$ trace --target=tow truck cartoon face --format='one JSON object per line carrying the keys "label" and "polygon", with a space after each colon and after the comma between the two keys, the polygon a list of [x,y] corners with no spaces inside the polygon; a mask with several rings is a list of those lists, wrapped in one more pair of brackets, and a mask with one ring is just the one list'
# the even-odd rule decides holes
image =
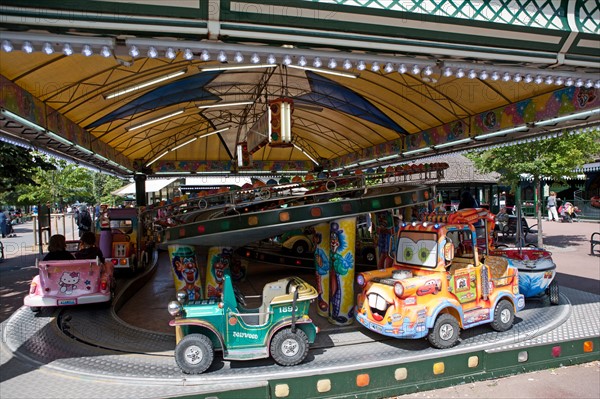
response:
{"label": "tow truck cartoon face", "polygon": [[357,320],[365,327],[381,334],[398,338],[418,338],[427,337],[435,348],[449,348],[458,342],[460,330],[489,322],[496,331],[504,331],[512,327],[515,312],[524,307],[524,299],[518,289],[518,270],[503,257],[489,255],[487,236],[477,241],[475,223],[483,219],[492,225],[486,225],[485,233],[490,235],[493,230],[493,216],[483,209],[465,209],[441,218],[421,223],[403,224],[397,236],[397,250],[394,265],[386,269],[360,273],[357,277],[357,282],[362,289],[357,298]]}

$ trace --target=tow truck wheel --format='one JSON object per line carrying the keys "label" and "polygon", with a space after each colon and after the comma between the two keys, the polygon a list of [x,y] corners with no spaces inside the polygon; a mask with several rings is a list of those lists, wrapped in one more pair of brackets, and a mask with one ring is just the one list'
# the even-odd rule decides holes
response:
{"label": "tow truck wheel", "polygon": [[428,339],[431,345],[439,349],[445,349],[454,346],[458,341],[460,329],[458,322],[453,316],[447,313],[443,313],[437,318],[433,327],[429,332]]}
{"label": "tow truck wheel", "polygon": [[506,331],[512,327],[514,319],[514,309],[512,304],[507,300],[501,300],[496,306],[494,313],[494,319],[490,326],[496,331],[502,332]]}
{"label": "tow truck wheel", "polygon": [[552,305],[558,305],[560,300],[559,297],[559,286],[558,284],[554,279],[550,284],[548,288],[548,292],[550,299],[551,306]]}
{"label": "tow truck wheel", "polygon": [[200,374],[209,368],[212,363],[214,355],[213,345],[211,341],[207,336],[200,334],[191,334],[184,337],[175,348],[175,359],[177,364],[184,373],[189,374]]}
{"label": "tow truck wheel", "polygon": [[287,328],[277,332],[271,342],[270,349],[271,355],[275,362],[283,366],[290,366],[298,364],[303,361],[307,354],[309,345],[307,336],[302,330],[296,329],[295,333],[289,328]]}

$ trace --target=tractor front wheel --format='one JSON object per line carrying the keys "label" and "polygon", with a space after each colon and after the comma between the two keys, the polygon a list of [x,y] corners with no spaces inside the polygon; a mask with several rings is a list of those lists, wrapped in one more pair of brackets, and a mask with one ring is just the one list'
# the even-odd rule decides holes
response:
{"label": "tractor front wheel", "polygon": [[304,360],[308,353],[309,344],[307,336],[302,330],[298,329],[294,332],[289,327],[276,333],[271,342],[270,349],[271,355],[275,362],[283,366],[290,366],[298,364]]}
{"label": "tractor front wheel", "polygon": [[184,373],[189,374],[200,374],[207,370],[212,363],[214,357],[214,353],[212,341],[207,336],[200,334],[191,334],[184,337],[175,348],[175,359],[177,364]]}

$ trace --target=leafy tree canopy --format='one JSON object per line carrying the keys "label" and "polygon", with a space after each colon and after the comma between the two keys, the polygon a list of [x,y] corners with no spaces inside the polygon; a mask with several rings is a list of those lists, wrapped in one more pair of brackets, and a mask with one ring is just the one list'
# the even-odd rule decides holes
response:
{"label": "leafy tree canopy", "polygon": [[471,152],[466,156],[474,162],[478,170],[485,173],[494,172],[500,172],[502,181],[515,187],[523,174],[529,174],[539,180],[541,176],[557,181],[561,181],[568,177],[572,177],[576,174],[575,169],[593,160],[600,155],[600,129],[596,129],[586,133],[570,133],[564,132],[557,137],[543,140],[530,142],[520,145],[513,145],[495,148],[481,152]]}
{"label": "leafy tree canopy", "polygon": [[122,179],[90,170],[86,168],[77,166],[64,160],[55,158],[6,143],[0,141],[0,203],[27,205],[49,202],[58,206],[62,206],[78,202],[82,203],[95,204],[103,202],[115,205],[115,200],[110,193],[120,187],[125,183]]}
{"label": "leafy tree canopy", "polygon": [[0,142],[0,195],[5,193],[14,192],[17,186],[22,184],[37,185],[33,178],[34,174],[38,170],[50,171],[55,169],[55,165],[51,162],[43,155],[25,148],[1,141]]}

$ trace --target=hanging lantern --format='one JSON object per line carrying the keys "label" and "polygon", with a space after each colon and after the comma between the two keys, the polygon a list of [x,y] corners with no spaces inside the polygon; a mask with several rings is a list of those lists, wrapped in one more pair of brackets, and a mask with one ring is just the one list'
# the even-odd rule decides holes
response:
{"label": "hanging lantern", "polygon": [[252,158],[250,152],[248,151],[248,147],[247,142],[241,142],[237,144],[237,159],[238,167],[243,168],[251,167],[253,164],[252,162]]}
{"label": "hanging lantern", "polygon": [[288,98],[280,98],[269,102],[269,118],[270,122],[269,143],[270,147],[288,147],[292,146],[291,139],[292,141],[291,131],[292,123],[291,116],[293,112],[293,100]]}

